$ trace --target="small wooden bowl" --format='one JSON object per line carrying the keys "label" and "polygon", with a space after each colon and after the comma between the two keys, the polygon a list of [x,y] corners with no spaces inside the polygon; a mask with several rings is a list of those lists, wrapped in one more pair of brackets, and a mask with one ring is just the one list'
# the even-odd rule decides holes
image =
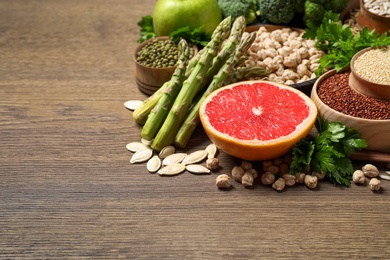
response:
{"label": "small wooden bowl", "polygon": [[334,70],[330,70],[318,78],[313,87],[311,94],[311,98],[316,105],[318,110],[318,114],[323,118],[329,121],[336,121],[341,122],[347,126],[352,127],[361,133],[363,138],[367,141],[368,145],[367,150],[387,153],[390,152],[390,120],[376,120],[366,119],[355,117],[341,113],[335,110],[324,103],[322,101],[317,94],[317,90],[321,83],[326,79],[330,77],[337,72]]}
{"label": "small wooden bowl", "polygon": [[[170,38],[167,36],[162,36],[158,37],[143,42],[136,47],[133,54],[133,58],[135,65],[135,79],[138,86],[141,91],[149,95],[151,95],[157,90],[166,82],[170,80],[177,66],[173,66],[162,68],[157,68],[145,66],[137,62],[137,54],[145,45],[154,40],[158,40],[165,41]],[[194,53],[198,52],[197,46],[194,45]]]}
{"label": "small wooden bowl", "polygon": [[[359,75],[356,71],[354,67],[356,61],[360,56],[368,51],[372,50],[372,48],[367,48],[360,51],[354,55],[351,61],[350,66],[351,71],[349,79],[349,85],[355,90],[367,96],[371,97],[390,101],[390,85],[386,85],[368,81]],[[387,68],[382,68],[385,70]]]}
{"label": "small wooden bowl", "polygon": [[380,34],[386,33],[387,32],[389,36],[390,34],[389,32],[390,28],[390,17],[387,17],[376,14],[369,11],[365,6],[363,2],[363,0],[360,0],[360,9],[359,13],[357,17],[357,24],[362,28],[366,27],[370,30],[375,30]]}

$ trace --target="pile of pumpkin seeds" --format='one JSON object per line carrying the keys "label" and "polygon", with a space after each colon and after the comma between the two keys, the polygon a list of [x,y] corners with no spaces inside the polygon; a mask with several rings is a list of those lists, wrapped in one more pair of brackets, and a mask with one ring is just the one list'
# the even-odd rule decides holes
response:
{"label": "pile of pumpkin seeds", "polygon": [[[134,164],[139,163],[146,163],[147,170],[151,173],[157,173],[163,176],[172,176],[180,174],[186,171],[195,174],[210,174],[212,170],[218,168],[218,160],[216,157],[218,150],[216,146],[212,143],[208,145],[205,149],[195,151],[188,154],[183,152],[177,152],[174,146],[170,145],[165,147],[157,154],[150,147],[149,141],[142,139],[138,142],[131,142],[126,145],[127,150],[133,153],[130,159],[130,163]],[[205,165],[200,163],[206,161]]]}
{"label": "pile of pumpkin seeds", "polygon": [[[130,162],[131,164],[142,163],[146,163],[146,168],[151,173],[157,173],[161,175],[172,176],[180,174],[186,171],[195,174],[210,174],[211,172],[219,167],[219,161],[216,157],[218,150],[216,146],[212,143],[208,145],[205,149],[199,150],[188,154],[183,152],[177,152],[174,146],[170,145],[163,148],[158,154],[150,147],[151,141],[141,139],[141,141],[131,142],[126,145],[127,150],[133,153]],[[130,100],[123,103],[128,110],[134,111],[138,106],[142,104],[142,101],[136,100]],[[205,165],[201,164],[205,161]]]}

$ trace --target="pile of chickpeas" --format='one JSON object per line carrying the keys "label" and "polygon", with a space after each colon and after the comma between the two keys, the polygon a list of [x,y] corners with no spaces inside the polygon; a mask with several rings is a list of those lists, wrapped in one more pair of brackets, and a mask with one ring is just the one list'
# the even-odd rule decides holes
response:
{"label": "pile of chickpeas", "polygon": [[264,79],[283,84],[291,85],[307,81],[316,77],[315,72],[320,64],[320,59],[325,53],[315,48],[315,41],[303,38],[303,32],[295,30],[288,27],[274,30],[270,30],[263,26],[260,26],[256,33],[256,39],[248,51],[248,57],[245,63],[244,67],[258,66],[266,68],[272,73],[268,77]]}

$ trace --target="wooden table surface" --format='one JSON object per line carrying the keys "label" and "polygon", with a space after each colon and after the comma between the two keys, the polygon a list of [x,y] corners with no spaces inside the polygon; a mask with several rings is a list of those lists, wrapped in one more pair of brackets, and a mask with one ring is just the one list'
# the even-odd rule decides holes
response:
{"label": "wooden table surface", "polygon": [[[221,169],[210,175],[198,176],[187,173],[173,177],[163,177],[148,172],[144,164],[129,164],[131,153],[124,148],[130,141],[139,141],[140,128],[132,119],[131,113],[122,106],[126,100],[147,98],[139,90],[135,82],[132,56],[139,34],[137,23],[141,17],[153,13],[154,0],[27,0],[0,0],[0,259],[390,259],[390,183],[382,180],[382,190],[378,193],[371,192],[367,186],[353,186],[343,189],[322,181],[317,190],[310,190],[303,186],[297,186],[280,193],[259,184],[249,189],[235,182],[233,190],[226,191],[215,188],[215,179],[218,174],[227,173],[241,161],[220,152]],[[186,150],[190,152],[205,147],[209,141],[200,127]]]}

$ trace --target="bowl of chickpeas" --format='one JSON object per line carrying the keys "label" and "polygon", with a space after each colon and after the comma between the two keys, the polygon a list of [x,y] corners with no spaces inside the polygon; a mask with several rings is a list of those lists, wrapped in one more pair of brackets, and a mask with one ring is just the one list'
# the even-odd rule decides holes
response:
{"label": "bowl of chickpeas", "polygon": [[[170,80],[176,68],[176,65],[180,54],[178,44],[174,42],[167,36],[161,36],[143,42],[136,47],[133,54],[133,58],[135,65],[135,80],[140,90],[146,94],[151,95],[156,91],[166,82]],[[190,47],[191,52],[190,56],[193,56],[198,50],[196,44]]]}
{"label": "bowl of chickpeas", "polygon": [[249,67],[256,66],[267,68],[270,73],[267,77],[261,79],[292,86],[310,96],[311,90],[317,78],[315,72],[320,64],[320,59],[325,53],[315,47],[315,41],[310,39],[303,38],[304,29],[289,27],[278,25],[260,24],[262,25],[247,26],[246,33],[256,32],[256,39],[248,51],[247,58],[243,66]]}

